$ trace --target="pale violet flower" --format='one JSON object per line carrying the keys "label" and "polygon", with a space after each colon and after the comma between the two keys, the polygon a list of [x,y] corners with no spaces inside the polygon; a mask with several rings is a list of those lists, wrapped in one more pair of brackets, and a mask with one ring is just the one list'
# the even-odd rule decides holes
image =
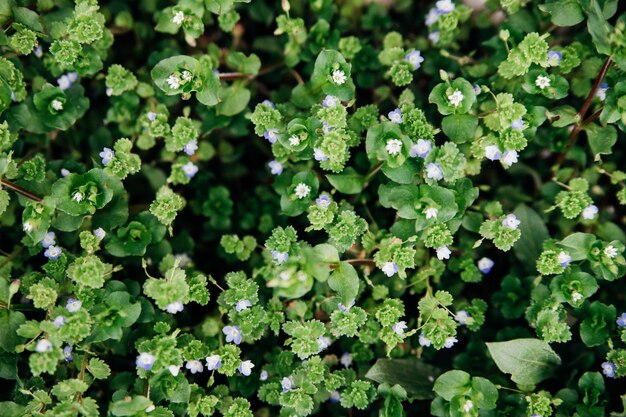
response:
{"label": "pale violet flower", "polygon": [[513,164],[518,162],[518,155],[517,151],[513,150],[509,150],[505,151],[501,158],[501,162],[503,166],[508,167],[512,166]]}
{"label": "pale violet flower", "polygon": [[444,347],[449,349],[450,348],[459,341],[458,340],[456,337],[448,337],[445,342]]}
{"label": "pale violet flower", "polygon": [[328,156],[319,148],[314,148],[314,159],[318,161],[324,161],[328,160]]}
{"label": "pale violet flower", "polygon": [[455,4],[450,0],[440,0],[436,2],[436,7],[438,12],[443,15],[451,12],[456,9],[455,8]]}
{"label": "pale violet flower", "polygon": [[271,101],[267,99],[264,99],[261,104],[264,104],[268,106],[273,109],[275,109],[275,104]]}
{"label": "pale violet flower", "polygon": [[66,317],[62,316],[57,316],[54,320],[53,322],[55,326],[60,328],[61,327],[65,324],[67,320]]}
{"label": "pale violet flower", "polygon": [[60,111],[63,110],[63,103],[60,101],[56,99],[53,99],[51,103],[52,108],[56,111]]}
{"label": "pale violet flower", "polygon": [[187,369],[193,374],[199,373],[203,372],[204,368],[202,364],[199,360],[191,360],[186,363],[185,368]]}
{"label": "pale violet flower", "polygon": [[347,81],[347,77],[344,71],[337,69],[332,72],[332,76],[331,76],[333,83],[334,83],[338,85],[342,85]]}
{"label": "pale violet flower", "polygon": [[442,179],[443,177],[443,172],[441,166],[437,163],[430,163],[426,166],[426,170],[427,178],[437,180],[437,181]]}
{"label": "pale violet flower", "polygon": [[273,160],[268,163],[268,166],[270,169],[271,174],[275,175],[279,175],[282,174],[284,168],[282,164],[275,160]]}
{"label": "pale violet flower", "polygon": [[426,16],[425,21],[426,26],[430,27],[431,26],[436,23],[439,19],[440,15],[435,7],[430,9]]}
{"label": "pale violet flower", "polygon": [[616,324],[620,327],[626,327],[626,312],[623,312],[620,317],[616,320]]}
{"label": "pale violet flower", "polygon": [[428,35],[428,39],[434,44],[438,43],[440,39],[440,31],[436,30],[431,32]]}
{"label": "pale violet flower", "polygon": [[385,148],[388,154],[393,156],[397,156],[401,152],[402,146],[402,142],[398,139],[391,139],[387,141]]}
{"label": "pale violet flower", "polygon": [[183,22],[185,17],[183,12],[181,11],[177,11],[174,15],[172,19],[171,18],[172,23],[176,24],[177,25],[181,25]]}
{"label": "pale violet flower", "polygon": [[606,83],[602,83],[596,93],[596,96],[599,97],[600,100],[603,101],[606,99],[606,93],[609,88],[609,85]]}
{"label": "pale violet flower", "polygon": [[490,160],[493,161],[499,160],[501,157],[501,153],[497,145],[489,145],[484,147],[484,151],[485,149],[485,157]]}
{"label": "pale violet flower", "polygon": [[294,191],[296,196],[298,199],[302,199],[308,197],[311,191],[311,189],[307,184],[301,182],[301,183],[297,184]]}
{"label": "pale violet flower", "polygon": [[216,354],[206,357],[206,362],[207,370],[211,371],[219,369],[222,366],[221,359],[220,355]]}
{"label": "pale violet flower", "polygon": [[478,269],[484,274],[488,274],[491,270],[495,264],[494,261],[489,258],[485,257],[482,257],[478,262]]}
{"label": "pale violet flower", "polygon": [[346,305],[341,304],[343,303],[338,303],[338,309],[344,312],[348,312],[353,305],[354,307],[355,302],[353,301]]}
{"label": "pale violet flower", "polygon": [[43,55],[43,51],[42,47],[38,45],[34,50],[33,52],[36,57],[41,58]]}
{"label": "pale violet flower", "polygon": [[618,253],[617,249],[614,246],[610,245],[606,247],[603,252],[609,258],[614,258]]}
{"label": "pale violet flower", "polygon": [[550,50],[547,55],[548,59],[548,64],[551,66],[558,66],[560,63],[562,59],[562,53],[558,51],[552,50]]}
{"label": "pale violet flower", "polygon": [[178,266],[181,268],[186,268],[186,267],[191,265],[192,261],[190,257],[185,253],[181,253],[183,254],[175,254],[174,257],[175,262],[178,262]]}
{"label": "pale violet flower", "polygon": [[594,205],[588,205],[588,206],[584,208],[582,214],[584,219],[589,220],[594,219],[599,211],[598,207]]}
{"label": "pale violet flower", "polygon": [[100,240],[104,239],[104,238],[106,235],[106,233],[103,228],[100,227],[93,231],[94,235]]}
{"label": "pale violet flower", "polygon": [[51,260],[56,260],[60,256],[62,252],[61,248],[58,247],[54,245],[52,245],[48,247],[44,253],[45,257]]}
{"label": "pale violet flower", "polygon": [[398,335],[403,335],[408,326],[407,325],[405,321],[399,321],[392,326],[392,330]]}
{"label": "pale violet flower", "polygon": [[49,232],[44,235],[44,236],[41,242],[43,248],[47,248],[52,245],[56,245],[55,237],[56,237],[54,232]]}
{"label": "pale violet flower", "polygon": [[228,325],[229,326],[225,326],[222,330],[223,333],[226,337],[226,342],[228,343],[232,342],[239,346],[240,342],[241,344],[242,338],[241,332],[238,326],[234,326]]}
{"label": "pale violet flower", "polygon": [[391,122],[396,123],[402,123],[403,121],[402,113],[400,109],[396,107],[396,109],[388,113],[388,116]]}
{"label": "pale violet flower", "polygon": [[187,162],[186,164],[182,166],[182,169],[186,177],[190,179],[194,177],[198,171],[199,169],[195,164],[191,162]]}
{"label": "pale violet flower", "polygon": [[320,352],[324,350],[330,346],[331,345],[331,341],[330,337],[325,336],[321,336],[317,338],[318,347]]}
{"label": "pale violet flower", "polygon": [[426,219],[437,218],[438,213],[438,209],[434,207],[428,207],[424,212]]}
{"label": "pale violet flower", "polygon": [[272,257],[279,265],[286,261],[287,260],[289,256],[287,252],[284,252],[272,251]]}
{"label": "pale violet flower", "polygon": [[546,77],[548,76],[539,75],[535,80],[535,84],[538,88],[542,90],[550,86],[551,83],[550,78]]}
{"label": "pale violet flower", "polygon": [[316,205],[317,205],[322,208],[327,208],[331,203],[329,196],[325,194],[323,194],[315,200]]}
{"label": "pale violet flower", "polygon": [[190,156],[192,156],[198,148],[198,144],[196,139],[194,139],[192,140],[186,144],[185,144],[183,149],[186,154]]}
{"label": "pale violet flower", "polygon": [[[60,89],[64,91],[70,88],[73,84],[72,77],[69,76],[69,74],[65,74],[63,75],[57,79],[57,84]],[[75,77],[74,80],[76,79]]]}
{"label": "pale violet flower", "polygon": [[171,303],[166,305],[166,311],[171,314],[175,314],[179,312],[183,311],[184,307],[183,303],[181,301],[177,301],[173,303]]}
{"label": "pale violet flower", "polygon": [[178,89],[180,86],[180,79],[175,74],[171,74],[166,80],[166,81],[168,85],[171,89]]}
{"label": "pale violet flower", "polygon": [[269,375],[267,371],[266,370],[262,370],[264,371],[261,371],[259,378],[262,381],[266,381],[268,379]]}
{"label": "pale violet flower", "polygon": [[417,50],[413,50],[405,56],[405,60],[409,62],[413,67],[414,71],[420,68],[421,64],[424,60],[424,59],[421,55],[421,51]]}
{"label": "pale violet flower", "polygon": [[111,87],[107,87],[109,88],[106,88],[105,93],[107,96],[111,96],[113,92],[113,89]]}
{"label": "pale violet flower", "polygon": [[454,319],[462,325],[466,325],[468,321],[471,317],[469,313],[468,312],[464,310],[461,310],[457,312]]}
{"label": "pale violet flower", "polygon": [[64,360],[67,362],[68,362],[73,360],[73,356],[72,354],[73,350],[72,346],[65,346],[63,349]]}
{"label": "pale violet flower", "polygon": [[148,353],[143,352],[137,357],[136,362],[136,366],[143,369],[147,371],[151,370],[157,358],[153,355]]}
{"label": "pale violet flower", "polygon": [[324,121],[322,123],[322,130],[324,134],[328,134],[330,132],[334,129],[328,122]]}
{"label": "pale violet flower", "polygon": [[559,264],[564,268],[566,268],[570,263],[572,259],[572,258],[567,252],[561,251],[558,255],[557,259]]}
{"label": "pale violet flower", "polygon": [[422,158],[426,158],[432,149],[432,144],[430,140],[418,139],[417,143],[412,145],[409,154],[412,158],[418,156]]}
{"label": "pale violet flower", "polygon": [[157,113],[151,111],[147,113],[147,118],[148,118],[150,122],[154,122],[156,119]]}
{"label": "pale violet flower", "polygon": [[175,365],[171,365],[167,367],[172,376],[176,377],[179,374],[180,370],[180,366]]}
{"label": "pale violet flower", "polygon": [[384,272],[386,276],[391,277],[397,273],[399,268],[397,264],[393,262],[386,262],[383,266],[382,268],[383,274]]}
{"label": "pale violet flower", "polygon": [[333,107],[337,106],[340,102],[340,101],[337,97],[330,95],[326,95],[323,101],[322,102],[322,106],[326,108]]}
{"label": "pale violet flower", "polygon": [[246,360],[241,362],[238,368],[239,372],[245,376],[249,376],[251,374],[252,370],[255,366],[250,360]]}
{"label": "pale violet flower", "polygon": [[294,388],[294,384],[290,378],[289,377],[285,377],[281,380],[281,384],[282,390],[283,392],[287,392]]}
{"label": "pale violet flower", "polygon": [[74,313],[80,310],[82,306],[82,302],[79,300],[73,298],[69,298],[67,301],[66,306],[66,310],[71,313]]}
{"label": "pale violet flower", "polygon": [[344,352],[341,357],[340,359],[340,363],[346,368],[350,367],[353,361],[353,358],[351,354],[347,352]]}
{"label": "pale violet flower", "polygon": [[432,344],[431,343],[430,339],[426,338],[424,334],[422,333],[420,333],[418,340],[420,346],[428,347]]}
{"label": "pale violet flower", "polygon": [[450,249],[446,246],[441,246],[436,249],[436,253],[439,260],[449,259],[451,254],[451,253]]}
{"label": "pale violet flower", "polygon": [[272,145],[273,144],[277,141],[278,136],[278,130],[277,128],[273,128],[273,129],[266,130],[263,135],[265,139],[269,141]]}
{"label": "pale violet flower", "polygon": [[521,117],[512,121],[511,124],[512,129],[517,130],[523,130],[524,128],[524,123]]}
{"label": "pale violet flower", "polygon": [[473,87],[473,89],[476,95],[482,94],[481,93],[482,91],[480,86],[478,84],[474,84]]}
{"label": "pale violet flower", "polygon": [[449,101],[452,106],[457,107],[460,105],[464,98],[464,97],[463,93],[459,90],[457,89],[451,94],[447,96],[448,101]]}
{"label": "pale violet flower", "polygon": [[341,395],[338,391],[334,390],[329,393],[329,401],[336,403],[340,402],[341,398]]}
{"label": "pale violet flower", "polygon": [[252,305],[250,301],[246,299],[245,299],[237,302],[235,308],[238,313],[247,309]]}
{"label": "pale violet flower", "polygon": [[63,168],[61,170],[61,175],[64,177],[68,176],[70,173],[69,169]]}
{"label": "pale violet flower", "polygon": [[615,373],[616,367],[614,363],[610,362],[604,362],[601,364],[602,372],[603,374],[608,377],[613,378],[615,377]]}
{"label": "pale violet flower", "polygon": [[52,343],[47,339],[42,339],[37,342],[37,343],[35,347],[35,351],[39,353],[44,353],[51,352],[53,349]]}
{"label": "pale violet flower", "polygon": [[520,224],[520,221],[515,214],[509,214],[502,220],[502,224],[503,226],[514,230],[518,228]]}

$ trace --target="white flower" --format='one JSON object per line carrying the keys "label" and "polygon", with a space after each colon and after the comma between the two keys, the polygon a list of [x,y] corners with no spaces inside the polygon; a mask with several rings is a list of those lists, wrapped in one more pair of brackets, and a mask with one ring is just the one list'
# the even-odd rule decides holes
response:
{"label": "white flower", "polygon": [[81,202],[84,198],[84,195],[80,192],[77,191],[73,196],[72,198],[77,202]]}
{"label": "white flower", "polygon": [[509,214],[502,220],[502,224],[503,226],[514,230],[517,229],[520,224],[520,220],[517,218],[515,214]]}
{"label": "white flower", "polygon": [[183,71],[181,75],[183,80],[187,82],[191,80],[192,79],[192,75],[190,71],[186,70],[184,71]]}
{"label": "white flower", "polygon": [[64,177],[68,176],[70,173],[71,172],[67,169],[63,168],[61,170],[61,175]]}
{"label": "white flower", "polygon": [[238,368],[239,372],[245,376],[249,376],[250,375],[252,370],[255,366],[250,360],[246,360],[241,362]]}
{"label": "white flower", "polygon": [[220,355],[215,354],[206,358],[206,362],[207,370],[211,370],[210,371],[218,369],[222,367],[221,359]]}
{"label": "white flower", "polygon": [[440,14],[446,14],[452,12],[455,8],[455,4],[450,0],[440,0],[436,2],[436,6],[437,10]]}
{"label": "white flower", "polygon": [[245,299],[237,302],[235,308],[237,312],[240,312],[247,309],[248,308],[252,305],[250,301],[246,299]]}
{"label": "white flower", "polygon": [[228,325],[223,328],[222,331],[225,334],[226,338],[226,342],[228,343],[232,342],[238,345],[241,343],[242,339],[242,335],[240,330],[238,326],[234,326]]}
{"label": "white flower", "polygon": [[171,20],[174,24],[179,25],[181,25],[185,17],[183,12],[181,11],[177,11]]}
{"label": "white flower", "polygon": [[550,86],[550,78],[546,77],[548,76],[539,75],[536,79],[534,84],[542,90]]}
{"label": "white flower", "polygon": [[614,258],[618,253],[617,249],[614,246],[610,245],[606,247],[603,252],[609,258]]}
{"label": "white flower", "polygon": [[80,310],[82,306],[82,302],[79,300],[73,298],[69,298],[67,301],[66,306],[67,311],[71,313],[74,313]]}
{"label": "white flower", "polygon": [[102,227],[98,228],[93,232],[96,237],[100,240],[104,239],[105,235],[106,237],[106,232],[105,232]]}
{"label": "white flower", "polygon": [[447,96],[447,98],[451,105],[455,107],[458,107],[461,103],[464,98],[464,96],[461,91],[457,89],[451,94]]}
{"label": "white flower", "polygon": [[441,166],[437,163],[430,163],[426,166],[426,170],[427,178],[438,180],[441,180],[443,177],[443,172]]}
{"label": "white flower", "polygon": [[454,344],[458,342],[458,339],[455,337],[448,337],[444,345],[445,348],[451,348]]}
{"label": "white flower", "polygon": [[518,162],[518,155],[517,151],[513,150],[509,150],[504,152],[501,159],[503,166],[508,167]]}
{"label": "white flower", "polygon": [[341,355],[340,362],[344,367],[348,368],[352,364],[353,360],[351,353],[345,352]]}
{"label": "white flower", "polygon": [[177,301],[173,303],[171,303],[166,305],[166,311],[171,314],[175,314],[179,312],[183,311],[184,307],[181,301]]}
{"label": "white flower", "polygon": [[331,339],[329,337],[325,336],[321,336],[317,338],[318,347],[320,352],[329,347],[331,343]]}
{"label": "white flower", "polygon": [[583,210],[582,214],[584,219],[589,220],[594,219],[598,212],[599,211],[597,206],[593,205],[586,206]]}
{"label": "white flower", "polygon": [[394,156],[398,155],[401,151],[402,147],[402,142],[398,139],[391,139],[387,141],[385,149],[386,149],[387,153],[393,156]]}
{"label": "white flower", "polygon": [[180,79],[175,74],[171,74],[167,79],[166,81],[171,89],[178,89],[180,86]]}
{"label": "white flower", "polygon": [[283,171],[283,165],[279,162],[275,160],[271,160],[268,164],[271,174],[276,175],[280,175]]}
{"label": "white flower", "polygon": [[200,169],[192,162],[187,162],[186,164],[182,166],[182,169],[186,177],[190,179],[193,178],[198,171]]}
{"label": "white flower", "polygon": [[293,135],[289,138],[289,142],[291,146],[296,146],[300,144],[300,139],[298,136],[294,135]]}
{"label": "white flower", "polygon": [[294,388],[294,385],[292,381],[289,377],[285,377],[281,380],[281,384],[283,392],[287,392]]}
{"label": "white flower", "polygon": [[566,268],[570,263],[572,259],[571,257],[567,252],[561,251],[558,255],[557,259],[559,264],[564,268]]}
{"label": "white flower", "polygon": [[147,407],[146,407],[145,411],[146,413],[150,413],[156,409],[156,406],[153,404],[152,404]]}
{"label": "white flower", "polygon": [[295,194],[298,199],[302,199],[307,197],[310,193],[311,189],[307,184],[303,183],[299,183],[296,187],[295,190]]}
{"label": "white flower", "polygon": [[385,273],[386,276],[391,277],[397,273],[398,271],[398,265],[393,262],[387,262],[383,265],[382,269],[383,273]]}
{"label": "white flower", "polygon": [[63,110],[63,104],[61,101],[54,99],[51,103],[52,108],[57,111],[59,111]]}
{"label": "white flower", "polygon": [[398,321],[397,323],[392,326],[392,330],[398,335],[403,335],[407,327],[408,327],[405,321]]}
{"label": "white flower", "polygon": [[473,408],[474,406],[472,401],[468,399],[463,406],[463,409],[465,413],[469,413]]}
{"label": "white flower", "polygon": [[52,344],[51,343],[48,339],[42,339],[37,342],[35,349],[38,353],[44,353],[51,352],[53,348]]}
{"label": "white flower", "polygon": [[456,321],[463,325],[466,325],[468,321],[471,317],[469,313],[468,312],[464,310],[461,310],[456,313],[455,318]]}
{"label": "white flower", "polygon": [[23,225],[23,231],[28,233],[29,232],[33,230],[33,224],[29,221],[25,221]]}
{"label": "white flower", "polygon": [[501,153],[497,145],[489,145],[484,148],[485,152],[485,157],[488,159],[492,161],[499,160],[501,157]]}
{"label": "white flower", "polygon": [[421,346],[428,347],[431,345],[431,341],[427,338],[425,337],[423,333],[420,333],[418,341],[420,345]]}
{"label": "white flower", "polygon": [[204,368],[202,364],[199,360],[192,360],[187,362],[185,366],[192,374],[199,373],[203,372]]}
{"label": "white flower", "polygon": [[575,302],[577,302],[583,299],[584,297],[582,294],[577,291],[573,291],[571,294],[572,300]]}
{"label": "white flower", "polygon": [[332,76],[332,80],[335,84],[340,85],[344,84],[346,82],[347,78],[344,71],[338,69],[333,71]]}
{"label": "white flower", "polygon": [[168,366],[168,370],[170,371],[171,375],[175,377],[179,374],[180,370],[180,366],[173,365],[169,365],[171,366]]}
{"label": "white flower", "polygon": [[436,249],[437,256],[439,260],[449,259],[451,254],[451,253],[450,249],[446,246],[441,246]]}
{"label": "white flower", "polygon": [[432,144],[430,140],[418,139],[417,143],[412,145],[409,154],[412,158],[418,156],[425,159],[432,149]]}
{"label": "white flower", "polygon": [[482,273],[486,274],[490,272],[494,265],[494,261],[489,258],[485,257],[482,257],[478,262],[478,268]]}
{"label": "white flower", "polygon": [[424,59],[421,55],[421,51],[417,50],[414,50],[405,56],[405,60],[409,62],[413,67],[414,71],[420,68],[421,64],[424,60]]}
{"label": "white flower", "polygon": [[428,219],[435,218],[436,220],[438,213],[438,209],[434,207],[428,207],[424,212],[427,220]]}

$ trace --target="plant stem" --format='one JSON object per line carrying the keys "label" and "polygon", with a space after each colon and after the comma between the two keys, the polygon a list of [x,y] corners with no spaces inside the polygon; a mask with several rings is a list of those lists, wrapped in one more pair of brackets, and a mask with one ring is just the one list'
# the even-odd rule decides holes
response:
{"label": "plant stem", "polygon": [[269,66],[260,70],[257,74],[246,74],[239,72],[226,72],[218,74],[220,80],[239,80],[243,79],[252,80],[256,78],[272,71],[283,66],[285,64],[281,62]]}

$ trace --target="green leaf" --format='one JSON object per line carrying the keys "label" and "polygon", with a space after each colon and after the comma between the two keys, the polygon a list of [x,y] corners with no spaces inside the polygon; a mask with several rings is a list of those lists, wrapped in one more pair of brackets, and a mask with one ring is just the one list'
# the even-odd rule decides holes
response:
{"label": "green leaf", "polygon": [[593,234],[576,232],[570,235],[558,243],[571,257],[573,262],[586,259],[592,244],[596,239]]}
{"label": "green leaf", "polygon": [[613,29],[606,19],[600,6],[599,5],[597,0],[590,0],[589,15],[587,23],[587,28],[593,40],[593,44],[598,52],[599,53],[605,55],[611,55],[612,50],[610,40],[609,38]]}
{"label": "green leaf", "polygon": [[538,214],[532,209],[527,206],[522,204],[515,209],[514,213],[520,221],[519,229],[521,232],[521,236],[514,245],[513,249],[516,256],[523,264],[528,271],[534,271],[535,267],[536,261],[542,251],[543,242],[550,237],[544,222]]}
{"label": "green leaf", "polygon": [[328,282],[331,289],[337,292],[342,301],[340,302],[346,306],[351,304],[355,301],[359,288],[359,280],[357,272],[353,266],[346,262],[340,262],[336,269],[331,273]]}
{"label": "green leaf", "polygon": [[378,383],[386,383],[392,385],[398,384],[404,388],[410,396],[416,399],[423,400],[432,398],[433,381],[440,373],[439,369],[416,358],[408,358],[404,359],[378,359],[374,365],[367,372],[365,377]]}
{"label": "green leaf", "polygon": [[457,143],[463,143],[473,138],[473,137],[478,126],[478,117],[468,114],[455,114],[444,117],[442,121],[442,129],[445,135],[449,137],[453,141]]}
{"label": "green leaf", "polygon": [[550,14],[552,23],[558,26],[573,26],[584,21],[584,16],[583,11],[577,0],[551,0],[543,4],[538,6],[540,10]]}
{"label": "green leaf", "polygon": [[28,28],[36,32],[43,32],[43,27],[39,19],[39,15],[35,12],[25,7],[14,7],[13,12],[15,22],[22,24]]}
{"label": "green leaf", "polygon": [[364,184],[364,177],[351,167],[348,167],[339,174],[330,174],[326,175],[327,179],[336,190],[344,194],[358,194],[363,190]]}
{"label": "green leaf", "polygon": [[541,340],[528,338],[500,342],[487,343],[487,347],[491,356],[500,370],[505,373],[511,374],[511,378],[513,382],[526,385],[536,384],[553,375],[556,368],[561,362],[559,356],[555,353],[547,342]]}
{"label": "green leaf", "polygon": [[458,370],[452,370],[440,375],[435,382],[433,389],[437,394],[449,402],[455,396],[468,394],[471,389],[471,376],[466,372]]}
{"label": "green leaf", "polygon": [[217,113],[226,116],[233,116],[242,112],[249,103],[251,95],[250,91],[242,84],[239,84],[220,90],[220,102],[217,107]]}
{"label": "green leaf", "polygon": [[131,398],[127,398],[114,402],[111,407],[110,411],[113,415],[118,417],[127,416],[132,416],[143,413],[147,407],[153,403],[149,399],[143,396],[135,396]]}
{"label": "green leaf", "polygon": [[87,368],[92,375],[96,379],[107,379],[111,372],[110,368],[103,360],[96,358],[91,358],[88,363]]}
{"label": "green leaf", "polygon": [[617,141],[617,129],[613,126],[608,126],[602,127],[596,124],[590,124],[584,127],[585,131],[587,134],[589,145],[594,156],[599,155],[608,155],[612,153],[612,148]]}
{"label": "green leaf", "polygon": [[340,259],[337,249],[333,245],[327,244],[319,244],[312,248],[308,247],[303,248],[304,255],[307,261],[305,267],[318,281],[325,282],[328,278],[331,272],[330,265],[333,264],[339,263]]}
{"label": "green leaf", "polygon": [[18,328],[27,320],[24,314],[18,311],[8,310],[4,308],[0,310],[0,348],[8,352],[14,352],[16,346],[21,343],[23,339],[17,334]]}

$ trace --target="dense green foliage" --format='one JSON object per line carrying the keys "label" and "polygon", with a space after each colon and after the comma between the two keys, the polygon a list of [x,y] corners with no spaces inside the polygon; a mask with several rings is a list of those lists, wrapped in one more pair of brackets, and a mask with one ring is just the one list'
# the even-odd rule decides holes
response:
{"label": "dense green foliage", "polygon": [[0,345],[0,416],[148,416],[303,417],[308,415],[401,417],[406,416],[616,417],[626,415],[626,259],[626,168],[626,15],[618,0],[434,0],[430,2],[395,0],[0,0]]}

